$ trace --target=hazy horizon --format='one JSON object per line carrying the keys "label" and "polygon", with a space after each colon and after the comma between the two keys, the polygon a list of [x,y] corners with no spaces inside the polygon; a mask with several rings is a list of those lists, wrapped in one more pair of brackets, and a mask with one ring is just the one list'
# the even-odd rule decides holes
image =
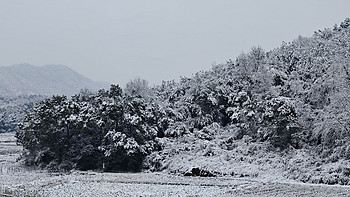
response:
{"label": "hazy horizon", "polygon": [[177,79],[181,76],[190,76],[197,71],[210,69],[213,63],[222,63],[229,59],[234,59],[242,52],[248,52],[252,46],[259,46],[267,51],[280,46],[283,41],[288,42],[300,36],[311,36],[315,30],[331,27],[343,21],[348,16],[349,1],[344,0],[330,1],[321,0],[295,1],[270,0],[261,2],[253,1],[211,1],[207,0],[201,1],[163,1],[157,0],[147,1],[102,1],[84,0],[70,1],[66,0],[56,1],[32,0],[34,1],[13,0],[9,1],[0,1],[0,52],[2,56],[0,66],[7,66],[24,63],[39,66],[57,64],[65,65],[95,81],[103,81],[123,85],[128,81],[136,77],[140,77],[147,80],[151,84],[160,84],[162,80],[168,80]]}

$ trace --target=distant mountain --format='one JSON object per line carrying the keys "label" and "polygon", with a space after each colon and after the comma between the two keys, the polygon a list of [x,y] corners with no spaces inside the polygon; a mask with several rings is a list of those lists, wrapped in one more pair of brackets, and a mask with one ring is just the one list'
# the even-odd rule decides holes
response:
{"label": "distant mountain", "polygon": [[50,65],[39,67],[28,64],[19,64],[17,65],[0,67],[0,95],[5,96],[32,95],[44,95],[48,96],[57,95],[65,95],[70,96],[76,94],[82,89],[88,89],[94,91],[103,88],[108,88],[110,84],[101,82],[96,82],[63,65]]}

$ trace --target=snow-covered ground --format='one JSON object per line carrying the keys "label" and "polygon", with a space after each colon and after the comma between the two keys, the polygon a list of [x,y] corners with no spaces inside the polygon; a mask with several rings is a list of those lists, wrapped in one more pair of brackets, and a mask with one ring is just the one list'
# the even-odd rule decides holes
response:
{"label": "snow-covered ground", "polygon": [[189,177],[160,173],[109,173],[74,171],[68,174],[49,173],[45,171],[41,171],[25,168],[20,162],[16,162],[16,158],[20,155],[21,147],[16,145],[13,135],[9,134],[0,134],[0,196],[319,196],[350,196],[350,186],[335,186],[307,184],[284,180],[279,178],[273,179],[247,177],[239,178],[230,176],[216,177]]}

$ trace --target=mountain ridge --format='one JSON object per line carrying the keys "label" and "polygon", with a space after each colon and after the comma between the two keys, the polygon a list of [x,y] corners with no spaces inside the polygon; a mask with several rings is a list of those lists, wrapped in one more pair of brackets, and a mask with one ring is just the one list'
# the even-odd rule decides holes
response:
{"label": "mountain ridge", "polygon": [[97,82],[92,80],[68,67],[63,65],[54,64],[52,65],[36,66],[29,64],[17,64],[10,66],[4,66],[0,67],[0,95],[7,96],[32,95],[44,95],[48,96],[57,95],[64,95],[71,96],[77,93],[82,89],[88,89],[92,91],[96,91],[100,89],[109,87],[109,84],[104,82]]}

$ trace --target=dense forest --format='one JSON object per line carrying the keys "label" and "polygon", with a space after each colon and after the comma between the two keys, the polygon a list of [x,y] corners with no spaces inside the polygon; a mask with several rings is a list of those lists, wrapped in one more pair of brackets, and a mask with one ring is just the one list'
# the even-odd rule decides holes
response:
{"label": "dense forest", "polygon": [[[191,77],[182,77],[179,82],[169,81],[150,88],[145,80],[137,79],[129,82],[123,91],[118,85],[112,85],[109,90],[100,90],[96,94],[85,90],[70,98],[63,96],[54,96],[36,104],[33,112],[28,114],[15,135],[24,148],[23,157],[26,164],[44,167],[53,170],[65,170],[76,169],[85,170],[94,169],[108,171],[134,171],[145,170],[158,171],[167,170],[171,172],[191,175],[183,166],[176,165],[172,158],[182,158],[185,163],[194,163],[197,159],[202,169],[192,168],[192,175],[231,175],[238,174],[226,170],[212,169],[208,163],[213,162],[220,163],[224,152],[226,156],[222,165],[230,166],[242,162],[254,163],[263,151],[286,158],[282,168],[288,172],[285,176],[307,182],[335,184],[350,184],[350,19],[348,18],[339,25],[314,32],[312,37],[300,37],[289,43],[283,43],[279,48],[266,52],[261,47],[253,47],[250,52],[241,54],[235,59],[222,64],[214,65],[211,70],[198,72]],[[239,144],[247,144],[256,149],[238,155]],[[293,156],[302,152],[309,161],[297,161]]]}

